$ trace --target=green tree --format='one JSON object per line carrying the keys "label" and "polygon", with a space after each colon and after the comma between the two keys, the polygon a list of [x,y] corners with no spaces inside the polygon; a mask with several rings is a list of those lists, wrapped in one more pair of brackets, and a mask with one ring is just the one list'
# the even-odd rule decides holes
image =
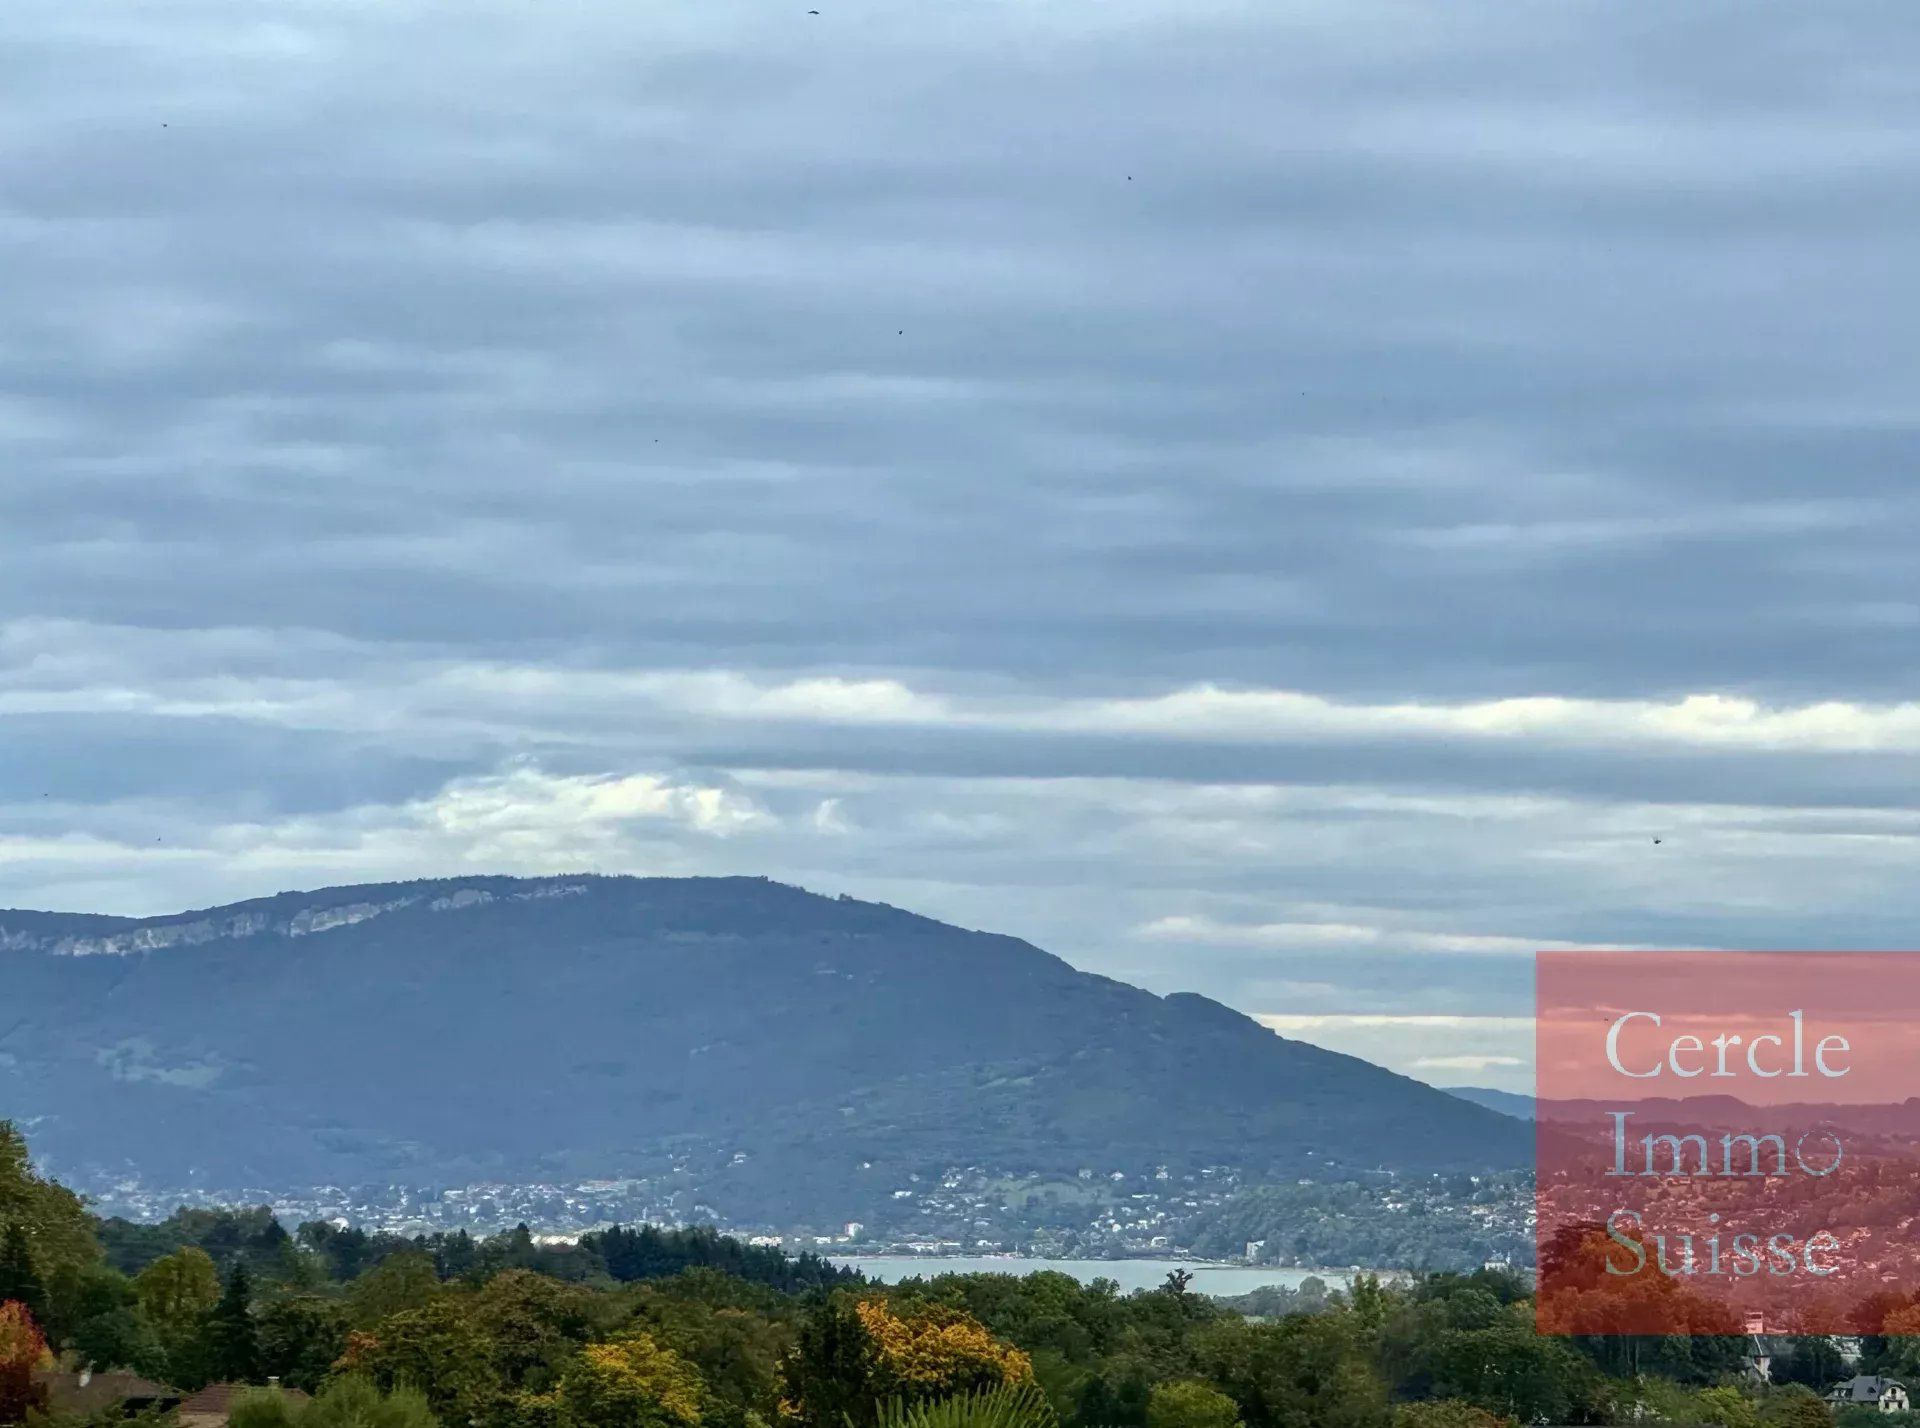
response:
{"label": "green tree", "polygon": [[1779,1385],[1800,1384],[1821,1393],[1846,1376],[1846,1366],[1833,1339],[1823,1335],[1805,1335],[1778,1341],[1781,1352],[1776,1353],[1771,1364],[1771,1380]]}
{"label": "green tree", "polygon": [[1241,1428],[1239,1409],[1232,1399],[1209,1384],[1195,1380],[1176,1380],[1155,1385],[1149,1397],[1146,1413],[1147,1428]]}
{"label": "green tree", "polygon": [[877,1409],[872,1384],[878,1362],[878,1348],[857,1311],[850,1295],[838,1294],[809,1314],[800,1327],[796,1344],[782,1365],[783,1398],[793,1415],[812,1428],[841,1428],[845,1424],[872,1424]]}
{"label": "green tree", "polygon": [[162,1338],[196,1329],[202,1317],[218,1302],[221,1292],[220,1278],[211,1258],[198,1247],[188,1247],[154,1261],[134,1277],[133,1288],[140,1307]]}
{"label": "green tree", "polygon": [[421,1250],[408,1250],[390,1256],[358,1277],[349,1291],[348,1302],[353,1327],[366,1329],[393,1315],[423,1308],[440,1293],[440,1280],[432,1259]]}
{"label": "green tree", "polygon": [[422,1308],[393,1315],[371,1331],[352,1332],[340,1364],[349,1372],[363,1375],[382,1390],[410,1386],[424,1393],[432,1413],[449,1423],[464,1425],[476,1419],[488,1420],[498,1412],[506,1390],[495,1359],[493,1346],[466,1303],[442,1296]]}
{"label": "green tree", "polygon": [[66,1320],[63,1337],[82,1363],[96,1368],[129,1367],[151,1376],[165,1377],[166,1365],[159,1339],[139,1309],[132,1283],[105,1263],[96,1264],[71,1277],[64,1296]]}
{"label": "green tree", "polygon": [[751,1428],[755,1421],[778,1417],[780,1362],[795,1342],[783,1296],[714,1270],[698,1268],[667,1280],[652,1281],[637,1294],[634,1322],[695,1367],[707,1388],[702,1428]]}
{"label": "green tree", "polygon": [[490,1342],[494,1364],[509,1390],[542,1393],[552,1390],[562,1369],[593,1335],[596,1302],[591,1291],[518,1268],[498,1275],[472,1295],[470,1303],[473,1320]]}
{"label": "green tree", "polygon": [[1389,1310],[1391,1297],[1376,1274],[1360,1274],[1355,1276],[1349,1291],[1351,1310],[1362,1327],[1370,1331],[1378,1330]]}
{"label": "green tree", "polygon": [[72,1336],[72,1349],[82,1363],[96,1369],[129,1368],[147,1376],[165,1378],[170,1368],[157,1336],[134,1307],[125,1305],[80,1321]]}
{"label": "green tree", "polygon": [[236,1396],[231,1406],[228,1428],[299,1428],[305,1415],[300,1404],[278,1388],[257,1388]]}
{"label": "green tree", "polygon": [[1526,1422],[1579,1423],[1594,1421],[1604,1407],[1607,1389],[1599,1373],[1585,1357],[1562,1340],[1537,1334],[1523,1309],[1515,1309],[1508,1320],[1492,1328],[1476,1330],[1446,1329],[1418,1349],[1421,1362],[1430,1379],[1432,1396],[1464,1400],[1499,1416]]}
{"label": "green tree", "polygon": [[12,1301],[21,1304],[38,1319],[46,1315],[46,1292],[34,1263],[24,1223],[15,1221],[0,1228],[0,1302]]}
{"label": "green tree", "polygon": [[255,1321],[262,1376],[278,1378],[287,1387],[316,1392],[347,1347],[348,1325],[345,1308],[334,1301],[310,1295],[295,1295],[268,1301],[256,1312]]}
{"label": "green tree", "polygon": [[326,1282],[326,1268],[319,1255],[303,1247],[289,1236],[275,1248],[271,1262],[264,1269],[265,1277],[283,1289],[297,1293],[319,1290]]}
{"label": "green tree", "polygon": [[331,1382],[302,1413],[298,1428],[439,1428],[439,1422],[422,1392],[403,1386],[383,1392],[362,1378],[346,1376]]}
{"label": "green tree", "polygon": [[1695,1397],[1698,1420],[1703,1423],[1722,1425],[1721,1428],[1758,1428],[1759,1420],[1758,1408],[1752,1399],[1738,1389],[1730,1386],[1719,1386],[1699,1390]]}
{"label": "green tree", "polygon": [[252,1279],[245,1260],[236,1257],[228,1274],[224,1290],[205,1322],[205,1359],[207,1372],[217,1380],[244,1383],[256,1381],[260,1371],[260,1353],[252,1309]]}
{"label": "green tree", "polygon": [[1191,1338],[1190,1351],[1204,1374],[1237,1402],[1250,1428],[1384,1428],[1388,1418],[1386,1389],[1370,1362],[1371,1341],[1350,1313],[1290,1317],[1267,1325],[1225,1321],[1206,1326]]}
{"label": "green tree", "polygon": [[152,1262],[135,1277],[132,1287],[141,1318],[157,1345],[157,1361],[144,1369],[179,1387],[190,1389],[206,1384],[211,1375],[207,1366],[203,1330],[207,1316],[218,1302],[222,1291],[218,1273],[210,1257],[198,1247],[187,1247]]}
{"label": "green tree", "polygon": [[1392,1428],[1511,1428],[1511,1422],[1474,1405],[1453,1398],[1397,1405],[1393,1413]]}
{"label": "green tree", "polygon": [[1819,1395],[1803,1384],[1793,1382],[1769,1394],[1761,1409],[1761,1420],[1772,1428],[1831,1428],[1833,1417],[1827,1405]]}
{"label": "green tree", "polygon": [[1137,1354],[1130,1353],[1112,1356],[1102,1361],[1081,1387],[1075,1401],[1074,1422],[1101,1428],[1144,1428],[1155,1372],[1153,1365]]}
{"label": "green tree", "polygon": [[76,1194],[34,1172],[26,1142],[10,1121],[0,1120],[0,1246],[5,1246],[11,1274],[32,1294],[38,1292],[46,1325],[63,1326],[69,1318],[59,1290],[83,1270],[100,1262],[102,1253],[92,1219]]}
{"label": "green tree", "polygon": [[303,1404],[275,1388],[255,1389],[235,1397],[229,1428],[439,1428],[439,1422],[420,1393],[404,1388],[385,1393],[362,1378],[347,1375],[330,1382],[311,1402]]}

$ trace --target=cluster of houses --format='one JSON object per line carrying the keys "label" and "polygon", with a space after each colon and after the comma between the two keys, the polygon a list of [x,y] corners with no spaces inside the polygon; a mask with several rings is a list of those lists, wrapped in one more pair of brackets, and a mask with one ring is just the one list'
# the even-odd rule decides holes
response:
{"label": "cluster of houses", "polygon": [[[1910,1410],[1908,1387],[1899,1381],[1882,1375],[1854,1375],[1831,1388],[1824,1397],[1833,1408],[1866,1407],[1885,1413],[1904,1413]],[[1749,1315],[1745,1325],[1747,1343],[1745,1355],[1747,1370],[1751,1377],[1761,1383],[1772,1382],[1772,1361],[1777,1349],[1777,1336],[1766,1334],[1761,1316]],[[1849,1367],[1856,1365],[1861,1357],[1861,1342],[1856,1337],[1841,1337],[1834,1340],[1843,1364]]]}

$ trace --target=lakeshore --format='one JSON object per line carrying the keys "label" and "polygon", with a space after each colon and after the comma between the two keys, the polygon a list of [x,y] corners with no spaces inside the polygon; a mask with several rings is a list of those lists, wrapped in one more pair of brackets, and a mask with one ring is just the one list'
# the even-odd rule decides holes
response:
{"label": "lakeshore", "polygon": [[1116,1281],[1123,1293],[1160,1287],[1170,1272],[1180,1269],[1192,1275],[1191,1288],[1198,1293],[1220,1296],[1241,1295],[1263,1287],[1295,1287],[1315,1276],[1332,1288],[1346,1285],[1358,1270],[1313,1269],[1170,1259],[1053,1259],[1006,1255],[980,1256],[895,1255],[831,1255],[831,1262],[859,1270],[878,1283],[894,1283],[904,1279],[939,1275],[988,1273],[1024,1275],[1045,1271],[1064,1272],[1085,1285],[1102,1278]]}

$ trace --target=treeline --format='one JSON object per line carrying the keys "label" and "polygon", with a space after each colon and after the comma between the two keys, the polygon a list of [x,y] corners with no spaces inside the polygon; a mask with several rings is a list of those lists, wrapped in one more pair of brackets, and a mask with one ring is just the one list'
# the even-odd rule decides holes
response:
{"label": "treeline", "polygon": [[98,1221],[95,1229],[109,1264],[124,1275],[135,1276],[159,1259],[190,1247],[203,1251],[221,1271],[243,1261],[256,1276],[299,1283],[349,1283],[399,1253],[423,1254],[431,1260],[440,1279],[490,1278],[511,1269],[527,1270],[566,1282],[585,1283],[607,1278],[622,1284],[667,1277],[692,1268],[710,1268],[787,1293],[856,1282],[861,1276],[808,1251],[793,1257],[774,1247],[752,1246],[708,1228],[614,1227],[582,1236],[576,1243],[539,1243],[524,1223],[503,1234],[478,1239],[464,1230],[407,1236],[315,1221],[302,1223],[290,1235],[266,1206],[249,1209],[180,1209],[164,1221],[147,1225],[117,1217]]}
{"label": "treeline", "polygon": [[[1178,1273],[1159,1289],[1123,1296],[1110,1280],[1084,1285],[1064,1274],[934,1276],[884,1288],[702,1231],[614,1230],[573,1246],[540,1246],[523,1230],[481,1241],[457,1234],[413,1239],[307,1225],[286,1233],[260,1212],[185,1212],[156,1227],[94,1221],[72,1194],[32,1173],[20,1138],[0,1122],[0,1422],[48,1418],[34,1372],[50,1351],[74,1366],[125,1367],[183,1389],[211,1381],[280,1382],[318,1395],[310,1405],[265,1394],[243,1402],[233,1428],[889,1428],[917,1406],[939,1405],[943,1422],[968,1422],[967,1395],[1015,1394],[997,1406],[1002,1428],[1516,1428],[1517,1424],[1626,1425],[1655,1421],[1734,1428],[1835,1428],[1822,1397],[1802,1383],[1763,1388],[1747,1379],[1740,1336],[1586,1340],[1536,1334],[1527,1283],[1509,1272],[1442,1273],[1261,1297],[1259,1320],[1197,1294]],[[1920,1339],[1869,1338],[1864,1372],[1920,1369]],[[1837,1361],[1795,1360],[1810,1378],[1836,1370]]]}
{"label": "treeline", "polygon": [[864,1281],[862,1275],[807,1251],[795,1256],[770,1246],[751,1246],[707,1228],[671,1229],[647,1226],[632,1229],[616,1226],[581,1237],[578,1252],[590,1262],[597,1262],[614,1281],[628,1283],[669,1277],[690,1269],[712,1269],[743,1280],[790,1294]]}

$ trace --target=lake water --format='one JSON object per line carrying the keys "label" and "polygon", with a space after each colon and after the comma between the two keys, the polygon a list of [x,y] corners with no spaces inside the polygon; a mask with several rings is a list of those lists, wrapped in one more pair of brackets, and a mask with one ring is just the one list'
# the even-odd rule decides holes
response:
{"label": "lake water", "polygon": [[1191,1261],[1140,1259],[1100,1260],[1060,1260],[1007,1256],[953,1257],[900,1255],[850,1256],[830,1256],[834,1263],[858,1269],[877,1282],[888,1283],[917,1276],[986,1273],[1024,1275],[1047,1270],[1065,1273],[1086,1284],[1100,1277],[1117,1281],[1122,1292],[1160,1287],[1173,1269],[1184,1269],[1194,1277],[1190,1288],[1198,1293],[1227,1296],[1243,1294],[1265,1286],[1296,1287],[1309,1276],[1317,1276],[1333,1287],[1345,1285],[1352,1272],[1200,1263]]}

